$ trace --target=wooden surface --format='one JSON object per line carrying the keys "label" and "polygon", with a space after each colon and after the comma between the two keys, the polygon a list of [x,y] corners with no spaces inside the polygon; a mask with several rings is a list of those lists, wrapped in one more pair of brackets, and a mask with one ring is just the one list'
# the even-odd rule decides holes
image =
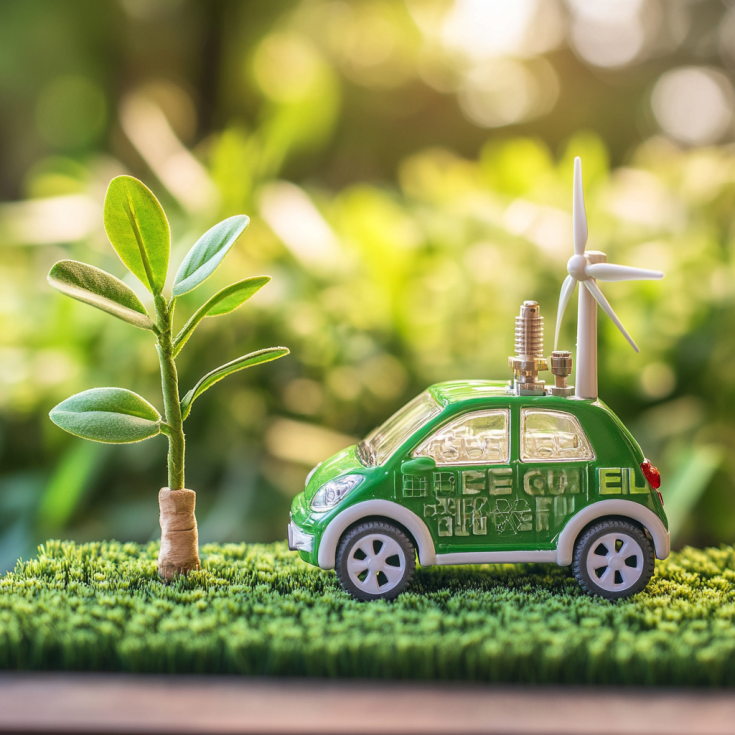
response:
{"label": "wooden surface", "polygon": [[389,682],[236,678],[232,677],[142,676],[111,674],[28,674],[0,673],[0,733],[206,733],[214,735],[221,733],[350,735],[403,733],[455,735],[486,733],[494,735],[686,735],[735,733],[735,692],[727,691],[494,686]]}

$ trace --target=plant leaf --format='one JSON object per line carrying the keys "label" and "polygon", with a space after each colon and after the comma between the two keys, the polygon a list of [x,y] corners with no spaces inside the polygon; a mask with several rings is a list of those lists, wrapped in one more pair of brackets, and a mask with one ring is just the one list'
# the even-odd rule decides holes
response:
{"label": "plant leaf", "polygon": [[159,434],[161,417],[155,408],[140,396],[128,390],[119,388],[96,388],[74,395],[56,406],[50,413],[50,418],[57,426],[78,437],[106,443],[128,443],[141,441]]}
{"label": "plant leaf", "polygon": [[148,315],[144,306],[133,291],[119,279],[95,267],[72,260],[61,260],[54,265],[48,275],[48,282],[52,287],[70,297],[88,304],[140,328],[154,330],[154,324]]}
{"label": "plant leaf", "polygon": [[169,225],[162,207],[151,191],[141,182],[131,176],[118,176],[109,183],[104,205],[104,224],[109,240],[126,267],[156,296],[162,291],[167,274],[170,246],[170,236]]}
{"label": "plant leaf", "polygon": [[214,295],[203,305],[197,311],[187,322],[174,340],[174,356],[176,356],[189,338],[200,321],[207,316],[223,315],[232,311],[241,305],[271,280],[271,276],[258,276],[249,278],[229,286]]}
{"label": "plant leaf", "polygon": [[235,372],[258,364],[274,360],[289,354],[289,349],[284,347],[271,347],[245,355],[215,369],[200,379],[193,389],[188,392],[181,401],[182,419],[187,418],[195,399],[218,381]]}
{"label": "plant leaf", "polygon": [[246,215],[237,215],[226,219],[211,228],[196,242],[187,255],[180,267],[175,278],[173,289],[173,296],[178,297],[196,288],[212,274],[247,226],[250,220]]}

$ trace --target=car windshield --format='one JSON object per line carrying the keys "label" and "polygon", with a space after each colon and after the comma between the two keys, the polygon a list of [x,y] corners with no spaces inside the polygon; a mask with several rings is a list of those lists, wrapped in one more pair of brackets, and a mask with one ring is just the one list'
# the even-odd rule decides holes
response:
{"label": "car windshield", "polygon": [[441,407],[429,393],[425,391],[415,398],[367,436],[365,440],[358,445],[361,460],[368,465],[382,464],[408,439],[423,425],[441,412]]}

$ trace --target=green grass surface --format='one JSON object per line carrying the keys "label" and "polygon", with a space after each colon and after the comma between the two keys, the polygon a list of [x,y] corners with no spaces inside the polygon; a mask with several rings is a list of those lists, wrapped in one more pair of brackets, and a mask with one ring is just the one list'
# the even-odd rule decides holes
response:
{"label": "green grass surface", "polygon": [[627,601],[608,602],[583,596],[568,571],[551,565],[486,566],[420,569],[410,590],[394,602],[356,603],[340,590],[333,574],[304,565],[283,544],[206,546],[202,550],[204,569],[166,587],[156,577],[157,543],[144,547],[113,542],[81,545],[52,541],[41,547],[37,559],[18,563],[15,571],[0,579],[0,668],[256,674],[529,682],[682,685],[735,685],[735,548],[686,549],[657,564],[657,573],[646,591]]}

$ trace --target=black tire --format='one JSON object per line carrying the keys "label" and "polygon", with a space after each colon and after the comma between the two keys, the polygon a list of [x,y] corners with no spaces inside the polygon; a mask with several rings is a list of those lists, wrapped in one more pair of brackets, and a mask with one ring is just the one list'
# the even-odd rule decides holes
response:
{"label": "black tire", "polygon": [[361,601],[384,599],[389,600],[398,596],[410,583],[415,570],[415,550],[412,543],[403,531],[387,522],[379,521],[366,521],[348,530],[341,539],[336,554],[335,569],[342,587],[354,598]]}
{"label": "black tire", "polygon": [[588,594],[611,600],[628,597],[641,591],[646,587],[654,571],[655,557],[651,542],[644,532],[639,526],[625,520],[611,519],[598,522],[589,527],[577,540],[573,560],[573,573],[583,590]]}

